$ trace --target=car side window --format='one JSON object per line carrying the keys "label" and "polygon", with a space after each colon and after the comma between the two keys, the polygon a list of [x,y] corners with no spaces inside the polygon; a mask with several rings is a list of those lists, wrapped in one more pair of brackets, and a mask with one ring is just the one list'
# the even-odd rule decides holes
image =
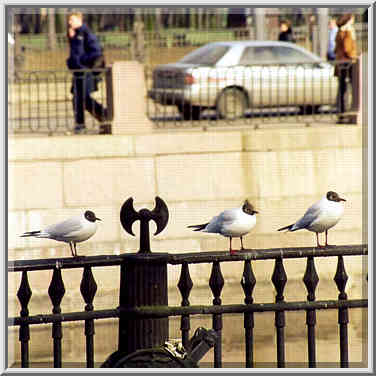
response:
{"label": "car side window", "polygon": [[277,61],[282,64],[285,63],[312,63],[314,62],[312,58],[304,53],[296,49],[289,47],[275,47],[276,57]]}
{"label": "car side window", "polygon": [[252,47],[248,47],[244,49],[240,59],[239,62],[240,65],[245,65],[254,64],[255,60],[254,53],[254,48]]}
{"label": "car side window", "polygon": [[239,62],[240,65],[261,64],[266,64],[275,63],[276,59],[274,47],[265,46],[267,47],[246,47],[244,50]]}

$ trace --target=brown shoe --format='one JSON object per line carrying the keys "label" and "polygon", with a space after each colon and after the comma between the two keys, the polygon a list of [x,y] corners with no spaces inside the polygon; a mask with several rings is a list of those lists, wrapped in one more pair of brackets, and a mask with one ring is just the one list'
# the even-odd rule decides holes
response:
{"label": "brown shoe", "polygon": [[99,128],[99,134],[111,134],[112,130],[112,128],[111,124],[101,124]]}

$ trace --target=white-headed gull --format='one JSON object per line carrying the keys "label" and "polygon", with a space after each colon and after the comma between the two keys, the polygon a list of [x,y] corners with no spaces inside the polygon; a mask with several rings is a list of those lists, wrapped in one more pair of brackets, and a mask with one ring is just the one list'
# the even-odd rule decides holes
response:
{"label": "white-headed gull", "polygon": [[[346,200],[340,197],[336,192],[328,191],[326,195],[320,200],[311,206],[306,212],[302,218],[295,223],[277,230],[280,231],[284,230],[291,231],[296,231],[302,229],[306,229],[316,233],[317,247],[322,248],[328,246],[327,235],[328,231],[331,227],[335,226],[342,216],[345,208],[341,202]],[[318,233],[321,233],[325,231],[325,246],[321,246],[319,242]]]}
{"label": "white-headed gull", "polygon": [[84,241],[88,239],[95,234],[97,227],[96,221],[100,220],[92,211],[88,210],[80,216],[72,217],[64,221],[47,227],[43,230],[26,232],[20,237],[29,237],[46,238],[69,243],[72,255],[73,256],[77,256],[76,243]]}
{"label": "white-headed gull", "polygon": [[241,250],[244,250],[242,237],[250,232],[250,231],[256,224],[256,218],[255,214],[258,213],[250,203],[246,199],[244,203],[241,207],[226,210],[222,212],[217,216],[213,217],[208,223],[188,226],[190,228],[194,228],[194,231],[201,231],[211,233],[217,233],[230,238],[230,254],[234,254],[236,252],[232,248],[232,237],[240,237],[241,245]]}

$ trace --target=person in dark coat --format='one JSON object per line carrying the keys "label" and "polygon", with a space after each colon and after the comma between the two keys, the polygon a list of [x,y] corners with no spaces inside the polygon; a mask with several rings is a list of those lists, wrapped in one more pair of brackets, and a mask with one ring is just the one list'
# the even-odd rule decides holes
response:
{"label": "person in dark coat", "polygon": [[[83,22],[83,18],[82,13],[76,12],[70,14],[68,18],[68,30],[67,34],[70,48],[70,55],[67,61],[67,65],[70,70],[79,70],[86,69],[105,68],[104,59],[102,49],[96,37]],[[106,121],[107,116],[107,110],[100,104],[91,97],[91,93],[98,90],[97,83],[98,85],[99,74],[94,72],[82,72],[74,71],[72,81],[73,107],[75,119],[75,133],[81,133],[86,129],[85,124],[85,109],[95,117],[100,122]],[[101,127],[100,133],[109,133],[107,128]]]}
{"label": "person in dark coat", "polygon": [[[338,103],[337,105],[339,114],[345,113],[345,96],[347,89],[347,80],[352,81],[353,71],[353,64],[357,57],[357,50],[354,26],[354,15],[350,14],[345,14],[337,21],[338,29],[336,37],[336,44],[335,48],[336,60],[340,61],[342,62],[335,66],[335,74],[338,78],[338,97],[337,95]],[[343,120],[341,114],[338,121],[340,122]]]}
{"label": "person in dark coat", "polygon": [[279,41],[293,42],[294,44],[296,41],[293,35],[293,33],[290,22],[286,20],[282,20],[280,23],[280,26]]}

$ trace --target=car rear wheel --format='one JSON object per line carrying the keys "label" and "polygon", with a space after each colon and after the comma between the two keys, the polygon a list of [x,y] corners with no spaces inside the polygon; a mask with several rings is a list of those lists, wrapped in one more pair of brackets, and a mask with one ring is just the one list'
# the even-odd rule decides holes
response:
{"label": "car rear wheel", "polygon": [[187,104],[179,104],[177,105],[180,115],[182,116],[183,120],[199,120],[200,118],[202,108],[200,106],[196,106]]}
{"label": "car rear wheel", "polygon": [[235,88],[228,88],[221,92],[220,96],[218,97],[217,106],[217,113],[220,118],[225,119],[232,120],[243,117],[245,114],[247,99],[245,93],[239,89]]}

